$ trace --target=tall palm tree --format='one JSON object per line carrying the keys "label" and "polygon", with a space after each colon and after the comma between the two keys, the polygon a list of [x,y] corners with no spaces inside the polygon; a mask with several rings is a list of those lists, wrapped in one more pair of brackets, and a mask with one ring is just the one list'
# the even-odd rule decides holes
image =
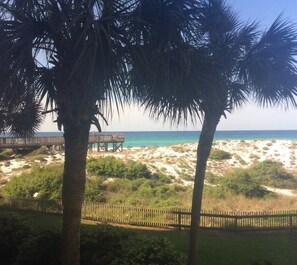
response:
{"label": "tall palm tree", "polygon": [[[161,55],[162,60],[166,61],[167,55],[166,50],[161,51],[159,46],[155,39],[155,29],[162,28],[163,23],[167,22],[164,38],[175,39],[173,30],[168,31],[171,26],[168,21],[175,23],[177,27],[181,25],[190,26],[189,22],[193,17],[191,0],[116,0],[112,1],[106,0],[2,0],[0,4],[0,114],[16,106],[18,101],[28,95],[28,100],[40,102],[43,98],[46,102],[47,112],[56,112],[58,128],[64,130],[65,148],[65,156],[62,199],[63,205],[62,265],[79,265],[79,249],[81,210],[84,197],[86,158],[90,125],[93,123],[100,127],[97,117],[101,112],[111,112],[111,106],[114,102],[119,109],[129,95],[126,90],[131,74],[137,68],[132,66],[136,58],[140,58],[144,51],[141,46],[143,40],[150,44],[150,53]],[[18,131],[25,131],[31,126],[27,125]],[[172,45],[180,45],[180,43],[171,41]],[[146,64],[151,64],[149,59]],[[163,14],[168,20],[164,20]],[[29,110],[25,107],[21,110]],[[38,104],[36,109],[38,114]]]}
{"label": "tall palm tree", "polygon": [[79,264],[79,233],[81,217],[81,209],[84,196],[86,158],[90,125],[98,122],[96,115],[99,111],[103,111],[104,103],[114,101],[120,105],[122,101],[120,97],[126,73],[126,66],[123,60],[123,52],[121,39],[125,31],[121,29],[121,17],[129,10],[128,1],[92,1],[12,0],[6,0],[0,2],[0,48],[1,72],[1,110],[17,105],[16,100],[32,92],[38,100],[45,98],[48,109],[57,112],[57,122],[59,129],[64,129],[65,149],[65,159],[63,179],[63,221],[62,264],[74,265]]}
{"label": "tall palm tree", "polygon": [[[244,23],[240,22],[237,16],[231,8],[227,6],[223,0],[202,0],[199,7],[199,18],[194,33],[195,39],[185,44],[183,49],[169,46],[167,50],[171,56],[166,69],[166,78],[164,78],[164,68],[162,63],[158,61],[159,55],[154,55],[154,70],[144,66],[140,75],[146,76],[153,71],[160,73],[158,86],[149,79],[139,78],[135,71],[137,88],[141,87],[140,91],[136,89],[136,95],[153,117],[179,121],[197,117],[202,120],[202,128],[199,139],[192,204],[191,223],[188,259],[188,265],[197,265],[197,244],[204,180],[207,163],[216,129],[221,117],[225,117],[237,107],[241,107],[249,100],[254,99],[260,106],[278,106],[283,103],[287,107],[292,106],[296,107],[295,97],[297,93],[297,70],[296,66],[297,44],[297,33],[291,24],[278,17],[268,30],[260,34],[256,22]],[[181,69],[174,59],[182,56],[187,59],[186,70]],[[180,83],[175,83],[176,75],[180,75]],[[137,83],[139,79],[144,81],[142,87]]]}

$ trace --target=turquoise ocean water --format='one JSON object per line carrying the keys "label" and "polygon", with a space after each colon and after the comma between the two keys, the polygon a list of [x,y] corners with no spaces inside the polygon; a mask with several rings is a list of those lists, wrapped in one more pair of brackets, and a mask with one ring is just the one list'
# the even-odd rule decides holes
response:
{"label": "turquoise ocean water", "polygon": [[[164,146],[182,143],[191,142],[198,142],[200,132],[198,131],[134,131],[130,131],[128,132],[103,132],[106,133],[110,133],[112,134],[121,133],[125,135],[125,140],[124,147],[132,146],[130,147],[153,146]],[[231,140],[235,139],[244,140],[269,140],[273,139],[280,140],[293,140],[297,141],[297,130],[266,130],[262,131],[258,130],[251,130],[245,131],[217,131],[215,135],[215,140]],[[41,132],[36,135],[41,136],[58,135],[62,135],[62,133],[56,132]]]}

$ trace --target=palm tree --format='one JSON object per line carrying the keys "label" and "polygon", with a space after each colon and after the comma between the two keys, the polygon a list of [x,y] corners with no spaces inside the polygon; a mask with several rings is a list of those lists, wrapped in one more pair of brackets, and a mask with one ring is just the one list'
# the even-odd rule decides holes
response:
{"label": "palm tree", "polygon": [[19,104],[15,101],[29,93],[33,94],[30,99],[46,99],[46,104],[49,110],[57,112],[57,122],[59,129],[63,128],[65,143],[65,159],[63,181],[63,221],[62,264],[79,264],[79,233],[81,217],[81,209],[84,196],[86,158],[90,125],[94,123],[99,124],[96,116],[104,107],[104,102],[116,101],[119,106],[122,102],[121,90],[126,72],[126,66],[123,60],[123,52],[121,38],[124,32],[121,28],[121,17],[129,10],[128,1],[89,1],[15,0],[8,0],[0,2],[0,43],[1,77],[1,110],[9,109]]}
{"label": "palm tree", "polygon": [[[100,130],[99,122],[96,116],[112,112],[111,106],[114,102],[119,110],[129,96],[127,89],[131,74],[137,68],[132,66],[136,58],[140,58],[144,51],[141,47],[142,40],[150,43],[150,53],[166,54],[160,58],[166,61],[167,55],[166,50],[162,52],[155,38],[154,29],[163,27],[161,23],[165,22],[163,15],[171,22],[177,21],[175,26],[190,25],[189,21],[193,17],[191,0],[178,1],[174,0],[113,0],[5,0],[0,2],[0,60],[1,64],[0,75],[0,112],[6,117],[9,110],[15,108],[21,99],[27,98],[27,102],[35,102],[36,118],[29,121],[20,129],[11,128],[7,122],[1,127],[17,133],[22,132],[38,124],[39,103],[44,99],[47,112],[55,112],[57,116],[57,124],[59,129],[64,131],[65,147],[65,156],[62,199],[63,207],[62,265],[79,265],[79,250],[81,209],[84,197],[86,159],[90,124],[96,124]],[[175,39],[174,32],[170,31],[166,38]],[[23,110],[28,116],[28,104],[24,104]],[[166,31],[173,25],[167,24]],[[180,45],[178,41],[171,44]]]}
{"label": "palm tree", "polygon": [[[188,259],[188,265],[197,265],[197,254],[198,236],[204,180],[207,163],[216,129],[221,117],[232,111],[237,107],[243,106],[248,100],[253,99],[261,106],[278,106],[283,103],[287,107],[292,106],[296,107],[297,81],[296,55],[297,51],[297,33],[292,25],[278,17],[267,31],[260,33],[255,22],[243,24],[232,10],[223,0],[204,0],[200,2],[197,26],[194,33],[195,39],[185,44],[183,49],[169,46],[167,50],[170,54],[165,79],[163,63],[158,61],[159,56],[155,55],[153,64],[154,70],[144,67],[142,73],[135,73],[136,84],[140,91],[136,89],[135,94],[152,116],[157,118],[161,117],[179,122],[190,118],[195,121],[196,116],[202,120],[202,127],[197,150],[197,159],[192,204],[191,223]],[[149,79],[138,78],[138,75],[146,76],[153,71],[159,74],[159,87]],[[174,61],[180,56],[186,58],[187,63],[185,70]],[[139,79],[144,80],[142,88],[139,84]],[[179,83],[176,83],[176,75],[180,76]]]}

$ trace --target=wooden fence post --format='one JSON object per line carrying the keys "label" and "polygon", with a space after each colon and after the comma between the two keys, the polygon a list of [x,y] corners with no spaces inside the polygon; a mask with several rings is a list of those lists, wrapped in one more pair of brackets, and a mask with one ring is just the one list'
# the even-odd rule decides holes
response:
{"label": "wooden fence post", "polygon": [[178,230],[181,231],[181,209],[179,209],[178,212]]}
{"label": "wooden fence post", "polygon": [[293,220],[293,216],[294,215],[290,214],[290,220],[289,218],[290,226],[290,230],[291,234],[293,230],[293,223],[292,218]]}
{"label": "wooden fence post", "polygon": [[234,226],[235,232],[237,235],[238,229],[238,224],[237,226],[238,221],[237,223],[238,219],[237,216],[234,216]]}

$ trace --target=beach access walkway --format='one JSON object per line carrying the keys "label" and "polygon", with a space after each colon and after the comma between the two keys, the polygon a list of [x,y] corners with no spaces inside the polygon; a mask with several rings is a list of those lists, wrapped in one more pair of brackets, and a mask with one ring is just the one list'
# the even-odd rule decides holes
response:
{"label": "beach access walkway", "polygon": [[[0,137],[0,148],[2,149],[6,148],[11,149],[29,148],[40,147],[45,146],[49,148],[54,148],[58,150],[64,149],[64,136],[44,136],[42,137],[19,138],[15,137]],[[102,152],[112,151],[114,152],[123,150],[123,144],[125,140],[124,134],[93,134],[89,136],[89,152],[97,152],[104,151]]]}

